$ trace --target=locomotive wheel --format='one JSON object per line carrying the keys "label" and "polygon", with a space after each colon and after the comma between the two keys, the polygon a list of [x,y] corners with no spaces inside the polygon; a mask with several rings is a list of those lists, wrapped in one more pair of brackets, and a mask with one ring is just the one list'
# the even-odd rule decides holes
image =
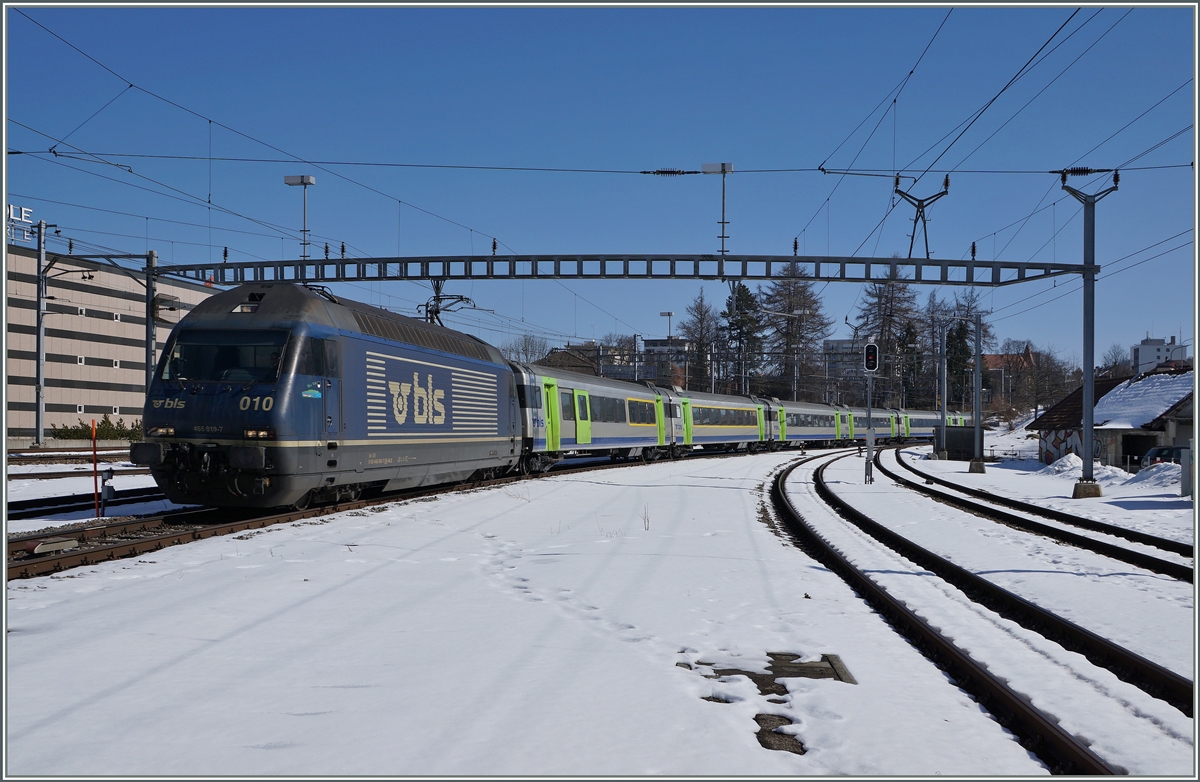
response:
{"label": "locomotive wheel", "polygon": [[305,493],[302,497],[293,504],[293,508],[296,510],[306,510],[312,501],[313,493],[314,492],[310,491]]}

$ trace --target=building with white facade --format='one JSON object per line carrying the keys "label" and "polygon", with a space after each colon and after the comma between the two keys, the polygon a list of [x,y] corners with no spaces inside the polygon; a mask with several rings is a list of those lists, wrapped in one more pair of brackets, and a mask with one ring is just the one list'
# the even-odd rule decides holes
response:
{"label": "building with white facade", "polygon": [[1187,345],[1177,344],[1175,337],[1171,335],[1169,342],[1162,339],[1152,339],[1148,337],[1130,348],[1131,363],[1134,376],[1152,370],[1160,363],[1173,360],[1178,361],[1186,360],[1188,356]]}
{"label": "building with white facade", "polygon": [[[146,293],[137,271],[115,267],[109,263],[46,252],[47,262],[55,262],[47,279],[45,327],[44,436],[52,438],[52,426],[71,426],[108,415],[114,423],[120,418],[129,426],[142,417],[146,387]],[[6,430],[10,446],[27,444],[34,437],[37,375],[36,316],[37,250],[14,244],[6,244],[7,291],[6,314]],[[157,282],[158,297],[165,303],[156,322],[156,356],[160,355],[171,329],[186,312],[220,289],[159,275]]]}

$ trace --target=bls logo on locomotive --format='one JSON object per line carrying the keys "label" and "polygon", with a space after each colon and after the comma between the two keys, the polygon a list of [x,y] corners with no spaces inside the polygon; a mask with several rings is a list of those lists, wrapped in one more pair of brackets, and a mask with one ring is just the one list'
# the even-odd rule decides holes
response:
{"label": "bls logo on locomotive", "polygon": [[388,386],[392,395],[392,409],[394,418],[398,424],[405,425],[411,411],[413,423],[439,425],[445,423],[445,408],[442,401],[446,395],[443,389],[435,389],[432,374],[427,374],[427,388],[421,386],[418,372],[414,372],[412,384],[389,381]]}
{"label": "bls logo on locomotive", "polygon": [[[164,406],[168,409],[180,409],[185,408],[186,400],[167,399]],[[158,409],[164,405],[164,400],[157,399],[152,401],[154,408]]]}

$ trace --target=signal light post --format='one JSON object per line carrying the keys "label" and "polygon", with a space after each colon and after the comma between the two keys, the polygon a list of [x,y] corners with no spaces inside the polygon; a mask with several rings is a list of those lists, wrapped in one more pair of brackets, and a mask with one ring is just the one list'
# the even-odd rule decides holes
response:
{"label": "signal light post", "polygon": [[873,378],[879,364],[878,345],[869,342],[864,348],[864,366],[867,376],[867,403],[866,407],[867,417],[865,477],[865,484],[873,483],[872,463],[874,446],[874,432],[872,412]]}

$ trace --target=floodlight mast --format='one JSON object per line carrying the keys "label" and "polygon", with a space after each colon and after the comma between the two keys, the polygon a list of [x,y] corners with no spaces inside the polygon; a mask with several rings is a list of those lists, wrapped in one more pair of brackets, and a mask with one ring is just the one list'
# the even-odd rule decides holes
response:
{"label": "floodlight mast", "polygon": [[311,185],[315,185],[315,177],[311,175],[300,175],[296,176],[284,176],[285,184],[291,186],[302,186],[303,190],[303,203],[302,246],[301,260],[307,260],[309,243],[308,239],[307,218],[307,187]]}

